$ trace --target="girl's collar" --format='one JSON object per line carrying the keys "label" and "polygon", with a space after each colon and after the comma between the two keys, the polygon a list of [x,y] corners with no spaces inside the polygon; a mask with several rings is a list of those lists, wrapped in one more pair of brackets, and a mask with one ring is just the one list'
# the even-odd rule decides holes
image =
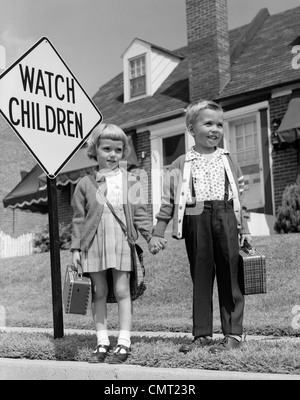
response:
{"label": "girl's collar", "polygon": [[105,170],[105,172],[99,170],[95,172],[96,177],[95,175],[97,181],[99,181],[104,178],[102,177],[108,178],[116,176],[121,173],[121,172],[120,168],[117,168],[113,170]]}

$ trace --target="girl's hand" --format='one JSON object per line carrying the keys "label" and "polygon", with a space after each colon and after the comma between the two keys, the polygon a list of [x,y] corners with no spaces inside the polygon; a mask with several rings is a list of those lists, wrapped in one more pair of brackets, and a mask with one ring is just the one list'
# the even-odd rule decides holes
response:
{"label": "girl's hand", "polygon": [[151,247],[150,243],[148,246],[149,250],[151,253],[152,254],[157,254],[160,250],[160,249],[157,244],[158,243],[154,243]]}
{"label": "girl's hand", "polygon": [[81,255],[79,251],[78,250],[74,250],[73,253],[72,260],[73,264],[77,270],[79,275],[81,275],[83,274],[83,270],[81,264]]}
{"label": "girl's hand", "polygon": [[153,254],[157,254],[158,252],[166,247],[167,240],[161,237],[155,236],[153,237],[152,237],[148,245],[149,251]]}

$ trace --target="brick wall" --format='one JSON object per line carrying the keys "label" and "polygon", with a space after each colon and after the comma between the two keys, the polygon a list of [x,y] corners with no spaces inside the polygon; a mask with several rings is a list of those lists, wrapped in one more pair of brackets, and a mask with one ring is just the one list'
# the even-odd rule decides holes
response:
{"label": "brick wall", "polygon": [[71,199],[70,184],[67,185],[62,187],[57,191],[58,207],[58,217],[59,223],[69,224],[72,220],[73,211],[71,205]]}
{"label": "brick wall", "polygon": [[[276,212],[282,201],[282,195],[285,188],[289,185],[295,182],[297,176],[298,170],[298,149],[292,145],[285,148],[274,150],[274,148],[272,153],[273,161],[273,175],[274,189],[275,211]],[[270,99],[270,120],[272,124],[273,119],[278,118],[282,119],[287,109],[291,96],[287,95],[273,99]]]}
{"label": "brick wall", "polygon": [[227,13],[227,0],[186,0],[187,37],[188,41],[189,79],[190,102],[202,98],[212,99],[216,98],[220,90],[228,81],[230,77],[230,62],[228,24]]}
{"label": "brick wall", "polygon": [[34,231],[44,224],[45,219],[45,215],[30,213],[32,212],[22,211],[17,209],[13,210],[9,208],[4,208],[2,200],[21,180],[21,176],[20,171],[24,170],[27,171],[31,170],[36,163],[34,159],[15,133],[0,114],[0,230],[15,237],[21,234]]}

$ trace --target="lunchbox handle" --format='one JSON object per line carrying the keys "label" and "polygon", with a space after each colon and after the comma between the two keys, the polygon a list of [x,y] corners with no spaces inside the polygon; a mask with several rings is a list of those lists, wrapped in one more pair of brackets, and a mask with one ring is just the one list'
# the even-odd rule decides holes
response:
{"label": "lunchbox handle", "polygon": [[245,252],[251,255],[254,255],[255,254],[255,250],[247,240],[245,240],[243,245],[242,248]]}
{"label": "lunchbox handle", "polygon": [[[83,274],[83,272],[80,272],[79,271],[73,263],[71,266],[72,271],[76,272],[79,278],[82,278]],[[81,270],[82,271],[82,267],[80,268]]]}

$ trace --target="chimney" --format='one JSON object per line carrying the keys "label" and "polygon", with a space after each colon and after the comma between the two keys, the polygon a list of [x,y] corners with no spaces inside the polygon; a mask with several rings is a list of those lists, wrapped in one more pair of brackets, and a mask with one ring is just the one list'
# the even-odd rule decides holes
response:
{"label": "chimney", "polygon": [[188,45],[189,79],[189,84],[190,102],[203,98],[212,100],[215,99],[230,79],[230,56],[228,26],[227,11],[227,0],[186,0],[187,33]]}

